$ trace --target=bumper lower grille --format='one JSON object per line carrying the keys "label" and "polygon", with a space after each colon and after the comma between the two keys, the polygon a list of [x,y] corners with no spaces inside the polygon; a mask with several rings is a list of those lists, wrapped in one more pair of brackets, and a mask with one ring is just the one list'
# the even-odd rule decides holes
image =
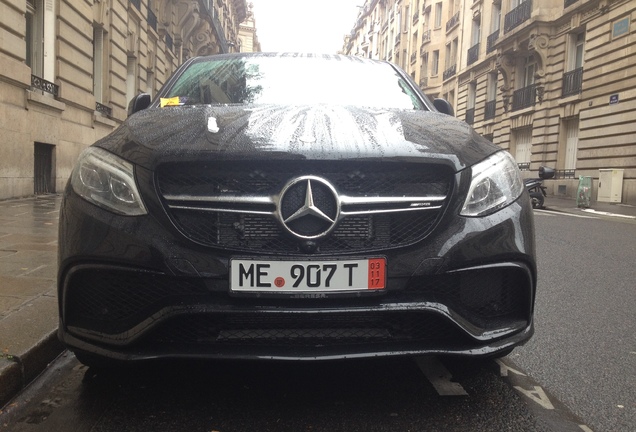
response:
{"label": "bumper lower grille", "polygon": [[218,314],[179,317],[167,321],[153,331],[146,341],[150,343],[160,343],[164,345],[207,345],[211,344],[299,346],[320,344],[337,345],[366,344],[396,342],[422,342],[445,341],[465,342],[465,336],[448,321],[431,313],[399,311],[399,312],[359,313],[355,312],[304,314],[291,313],[259,314],[233,314],[229,316]]}
{"label": "bumper lower grille", "polygon": [[[483,331],[505,328],[530,322],[532,294],[528,273],[520,266],[465,270],[441,275],[412,278],[404,291],[388,292],[386,296],[362,299],[354,298],[312,300],[231,298],[224,289],[210,289],[214,282],[117,269],[88,268],[72,272],[65,286],[65,325],[103,335],[106,343],[112,335],[121,335],[125,339],[153,328],[151,337],[158,341],[191,343],[278,342],[291,343],[324,340],[339,342],[386,340],[422,340],[459,337],[460,331],[446,318],[435,312],[409,308],[409,304],[429,303],[443,306],[459,319]],[[405,305],[403,309],[392,311],[390,305]]]}

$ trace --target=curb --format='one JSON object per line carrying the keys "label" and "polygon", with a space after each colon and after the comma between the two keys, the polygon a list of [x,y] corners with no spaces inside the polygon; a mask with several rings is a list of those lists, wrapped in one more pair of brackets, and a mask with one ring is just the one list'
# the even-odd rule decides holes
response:
{"label": "curb", "polygon": [[0,408],[5,405],[39,375],[58,355],[64,351],[64,347],[57,337],[57,329],[54,329],[21,355],[4,355],[0,360]]}

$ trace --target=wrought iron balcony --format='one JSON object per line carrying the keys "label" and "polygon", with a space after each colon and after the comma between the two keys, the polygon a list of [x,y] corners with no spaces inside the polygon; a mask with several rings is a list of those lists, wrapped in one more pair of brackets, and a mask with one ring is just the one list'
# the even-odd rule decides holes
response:
{"label": "wrought iron balcony", "polygon": [[536,91],[536,83],[531,85],[515,91],[513,92],[512,109],[513,111],[522,109],[530,107],[535,105],[536,101],[537,92]]}
{"label": "wrought iron balcony", "polygon": [[459,24],[459,21],[460,15],[458,11],[446,24],[446,32],[448,32],[457,25]]}
{"label": "wrought iron balcony", "polygon": [[431,30],[429,29],[422,34],[422,45],[424,45],[426,43],[430,42],[431,38]]}
{"label": "wrought iron balcony", "polygon": [[530,19],[532,11],[532,0],[527,0],[505,15],[504,24],[504,33],[506,33],[517,27],[526,21]]}
{"label": "wrought iron balcony", "polygon": [[475,108],[469,108],[471,109],[467,109],[466,113],[465,122],[470,125],[473,125],[474,122]]}
{"label": "wrought iron balcony", "polygon": [[31,75],[31,87],[38,90],[52,94],[56,99],[59,94],[59,86],[53,83],[43,79],[35,75]]}
{"label": "wrought iron balcony", "polygon": [[486,101],[485,107],[484,120],[487,120],[495,118],[496,112],[496,100]]}
{"label": "wrought iron balcony", "polygon": [[467,64],[470,65],[477,61],[479,56],[479,54],[480,44],[478,43],[468,49],[467,58]]}
{"label": "wrought iron balcony", "polygon": [[410,59],[410,63],[412,64],[416,62],[417,56],[417,52],[415,52],[411,54]]}
{"label": "wrought iron balcony", "polygon": [[443,80],[446,80],[452,77],[456,74],[456,63],[448,68],[443,72]]}
{"label": "wrought iron balcony", "polygon": [[419,86],[422,88],[426,88],[428,85],[428,77],[421,77],[419,81]]}
{"label": "wrought iron balcony", "polygon": [[487,36],[487,47],[486,52],[489,53],[493,51],[494,50],[494,46],[499,36],[500,31],[499,29]]}
{"label": "wrought iron balcony", "polygon": [[562,86],[562,97],[570,96],[581,93],[582,89],[582,80],[583,68],[581,67],[569,72],[564,73],[563,77]]}

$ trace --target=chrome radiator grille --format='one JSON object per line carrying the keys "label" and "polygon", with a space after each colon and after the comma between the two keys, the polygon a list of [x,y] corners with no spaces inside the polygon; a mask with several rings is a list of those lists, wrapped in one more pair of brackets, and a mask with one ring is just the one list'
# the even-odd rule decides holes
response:
{"label": "chrome radiator grille", "polygon": [[[435,225],[447,201],[453,182],[453,173],[444,166],[397,163],[362,163],[346,161],[323,161],[227,162],[220,163],[194,164],[166,164],[157,169],[157,185],[168,214],[184,236],[200,244],[237,251],[256,251],[274,254],[300,253],[297,239],[287,234],[276,216],[278,208],[277,198],[287,182],[296,177],[307,175],[318,176],[333,185],[342,200],[342,215],[332,232],[318,241],[319,247],[312,253],[363,252],[396,247],[414,243],[425,237]],[[433,204],[420,204],[421,200],[430,200]]]}

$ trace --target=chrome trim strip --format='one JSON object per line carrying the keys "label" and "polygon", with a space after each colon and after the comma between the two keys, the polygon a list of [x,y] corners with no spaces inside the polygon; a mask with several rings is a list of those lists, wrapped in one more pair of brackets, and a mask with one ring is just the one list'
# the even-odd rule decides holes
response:
{"label": "chrome trim strip", "polygon": [[[168,207],[172,209],[190,210],[212,212],[238,213],[276,216],[276,208],[271,211],[254,209],[219,207],[218,204],[235,204],[260,206],[265,205],[277,206],[278,196],[223,196],[219,195],[209,196],[175,195],[165,195],[164,197],[168,202]],[[383,208],[347,211],[343,209],[340,215],[339,220],[346,216],[387,213],[392,213],[408,211],[437,210],[441,208],[446,197],[440,195],[427,197],[358,197],[342,196],[338,198],[341,206],[358,206],[371,205],[376,206],[389,205],[403,205],[409,207],[395,208]],[[197,203],[211,205],[209,206],[196,206]]]}

